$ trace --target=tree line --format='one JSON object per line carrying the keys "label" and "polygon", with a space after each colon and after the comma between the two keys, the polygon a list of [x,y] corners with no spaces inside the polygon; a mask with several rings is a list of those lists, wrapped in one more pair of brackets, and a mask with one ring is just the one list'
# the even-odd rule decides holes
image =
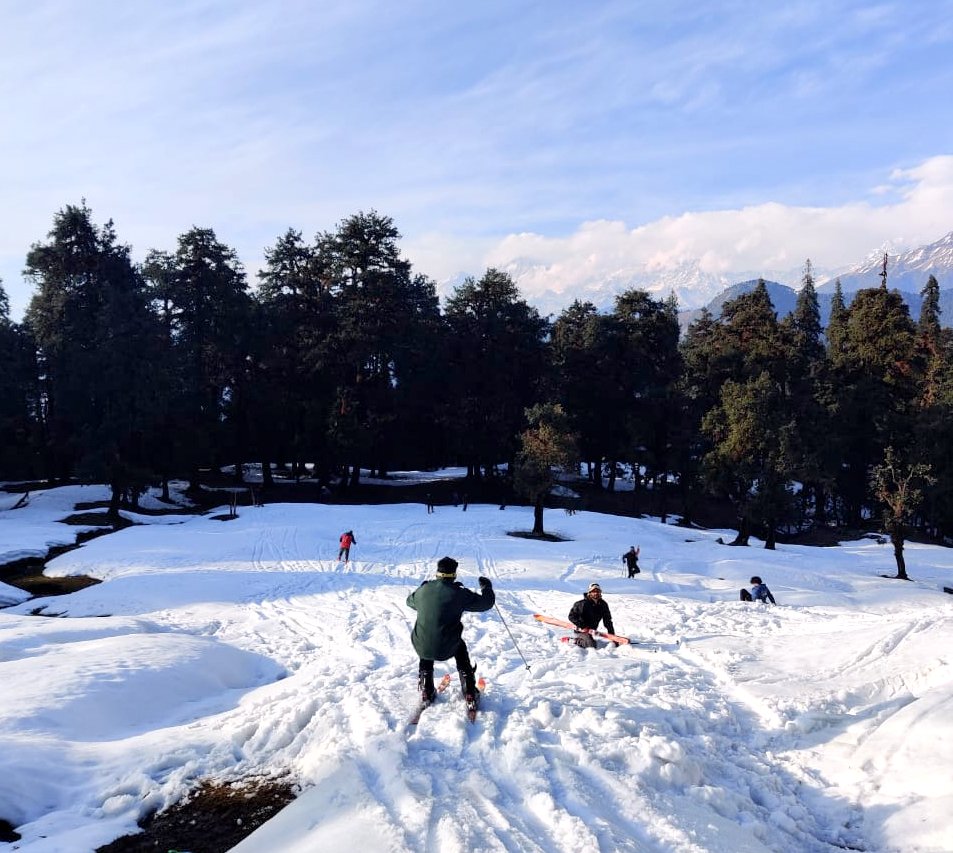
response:
{"label": "tree line", "polygon": [[690,523],[706,494],[729,500],[737,515],[738,545],[757,532],[771,548],[778,534],[818,526],[859,527],[879,513],[901,540],[909,523],[938,538],[953,535],[953,351],[950,331],[940,328],[939,285],[932,276],[924,284],[921,315],[914,321],[899,293],[888,289],[886,266],[881,287],[859,291],[848,305],[837,287],[829,324],[822,329],[811,263],[807,262],[795,312],[779,320],[764,284],[726,303],[718,317],[706,311],[681,336],[675,299],[658,300],[636,288],[618,296],[610,313],[578,300],[554,318],[543,317],[523,299],[509,275],[494,268],[455,287],[441,310],[435,284],[401,256],[398,231],[390,218],[374,212],[353,215],[310,241],[291,228],[269,247],[254,289],[235,253],[208,228],[193,228],[179,237],[175,251],[153,250],[137,265],[109,222],[99,227],[85,203],[58,211],[47,238],[29,249],[24,273],[36,288],[22,323],[14,323],[0,282],[0,477],[95,480],[112,485],[113,507],[146,484],[181,476],[197,487],[202,469],[260,461],[267,487],[274,462],[329,482],[357,483],[361,472],[463,465],[473,479],[492,475],[504,461],[516,487],[537,505],[540,531],[543,503],[557,469],[583,465],[594,487],[614,489],[621,471],[634,472],[636,492],[652,496],[662,517],[674,512]]}

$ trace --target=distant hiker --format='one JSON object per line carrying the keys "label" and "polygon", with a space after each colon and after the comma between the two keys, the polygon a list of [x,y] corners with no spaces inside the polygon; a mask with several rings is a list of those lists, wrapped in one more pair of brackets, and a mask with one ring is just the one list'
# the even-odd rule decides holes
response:
{"label": "distant hiker", "polygon": [[744,588],[740,589],[740,600],[748,602],[755,601],[776,604],[774,597],[767,586],[758,575],[750,578],[751,587],[750,591]]}
{"label": "distant hiker", "polygon": [[629,550],[622,555],[622,559],[628,570],[628,578],[633,578],[636,574],[640,573],[640,569],[638,565],[638,557],[640,552],[640,548],[633,545]]}
{"label": "distant hiker", "polygon": [[611,614],[607,603],[603,600],[601,586],[597,583],[591,583],[584,597],[572,605],[568,618],[576,627],[577,634],[576,645],[586,648],[593,648],[597,645],[590,632],[598,629],[600,621],[604,624],[606,632],[615,634]]}
{"label": "distant hiker", "polygon": [[434,513],[434,506],[432,497],[431,493],[427,492],[426,497],[427,510],[428,514]]}
{"label": "distant hiker", "polygon": [[436,579],[424,582],[406,598],[406,604],[418,613],[411,636],[413,646],[419,657],[418,686],[422,701],[429,703],[436,696],[433,678],[434,660],[455,659],[463,695],[468,704],[477,702],[479,695],[475,680],[475,667],[470,660],[467,647],[462,637],[463,626],[461,620],[463,612],[485,612],[495,605],[495,594],[490,580],[482,576],[478,578],[480,593],[473,592],[455,580],[458,562],[446,555],[437,562]]}
{"label": "distant hiker", "polygon": [[339,561],[343,559],[345,563],[349,563],[349,555],[351,546],[357,543],[352,530],[348,530],[340,536],[340,546],[338,558]]}

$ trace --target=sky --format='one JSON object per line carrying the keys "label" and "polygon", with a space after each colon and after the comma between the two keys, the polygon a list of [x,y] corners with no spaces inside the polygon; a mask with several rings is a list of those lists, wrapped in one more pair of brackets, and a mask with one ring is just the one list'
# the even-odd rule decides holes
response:
{"label": "sky", "polygon": [[[48,562],[48,576],[89,575],[103,581],[70,595],[24,601],[22,591],[0,585],[0,728],[0,817],[15,826],[21,841],[0,844],[0,853],[84,853],[134,830],[138,817],[176,802],[202,780],[225,782],[280,774],[300,785],[299,798],[233,849],[235,853],[359,850],[537,853],[842,853],[937,853],[953,849],[953,679],[949,651],[953,641],[952,550],[907,543],[908,583],[882,576],[895,572],[891,547],[870,537],[823,548],[782,544],[774,551],[720,545],[728,533],[589,512],[546,511],[546,527],[564,540],[546,543],[507,535],[533,526],[530,507],[438,505],[432,516],[421,503],[337,506],[281,503],[280,481],[272,504],[239,508],[236,520],[217,521],[226,508],[184,516],[128,515],[138,524],[93,540]],[[409,729],[418,663],[409,640],[414,615],[404,601],[446,553],[459,560],[458,580],[475,590],[478,575],[491,577],[498,598],[492,611],[464,616],[464,637],[486,686],[476,722],[467,723],[460,694],[453,686]],[[81,529],[61,522],[79,504],[109,498],[105,486],[71,486],[32,492],[27,506],[13,509],[21,495],[0,492],[0,564],[72,540]],[[646,643],[584,650],[560,641],[567,632],[536,622],[535,612],[563,618],[593,580],[601,584],[617,633]],[[737,593],[757,573],[770,586],[778,606],[742,603]],[[633,543],[641,547],[640,575],[626,579],[621,556]],[[347,565],[337,562],[337,537],[352,528],[357,541]],[[142,506],[160,507],[152,493]],[[416,481],[409,472],[391,483]]]}
{"label": "sky", "polygon": [[85,199],[98,223],[109,220],[140,261],[149,249],[175,250],[177,238],[193,226],[208,227],[236,251],[253,278],[268,248],[290,227],[312,237],[359,211],[375,210],[393,218],[415,270],[442,282],[492,266],[536,269],[521,285],[527,298],[544,289],[570,293],[581,277],[597,278],[625,268],[658,269],[694,260],[706,271],[795,269],[809,256],[820,269],[856,263],[886,243],[908,249],[953,231],[953,115],[946,106],[953,81],[953,2],[949,0],[795,0],[781,4],[730,0],[701,4],[688,0],[615,0],[447,4],[431,0],[334,2],[225,0],[137,3],[0,0],[0,179],[4,208],[0,239],[0,274],[17,320],[33,290],[20,277],[30,245],[45,239],[57,210]]}

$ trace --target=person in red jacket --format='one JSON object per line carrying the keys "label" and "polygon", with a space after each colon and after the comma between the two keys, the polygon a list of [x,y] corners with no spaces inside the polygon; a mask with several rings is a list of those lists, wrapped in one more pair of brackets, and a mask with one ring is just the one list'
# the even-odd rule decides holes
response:
{"label": "person in red jacket", "polygon": [[343,558],[345,563],[349,563],[349,554],[351,545],[356,544],[356,540],[354,537],[353,531],[349,530],[341,535],[340,540],[340,546],[338,558],[339,562]]}

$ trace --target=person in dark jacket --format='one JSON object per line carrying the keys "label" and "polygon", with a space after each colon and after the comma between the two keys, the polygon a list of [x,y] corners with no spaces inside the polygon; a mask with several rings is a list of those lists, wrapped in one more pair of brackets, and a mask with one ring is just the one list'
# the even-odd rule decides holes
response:
{"label": "person in dark jacket", "polygon": [[740,599],[743,601],[759,601],[766,604],[769,600],[771,604],[776,604],[774,597],[767,586],[758,575],[750,578],[751,587],[750,592],[746,589],[742,588],[740,592]]}
{"label": "person in dark jacket", "polygon": [[469,590],[456,580],[457,561],[447,555],[438,561],[436,579],[425,582],[407,597],[406,604],[418,613],[411,636],[412,644],[420,659],[419,664],[418,685],[423,702],[431,702],[435,694],[433,674],[435,660],[455,659],[463,694],[468,703],[477,701],[478,695],[475,680],[475,667],[471,662],[462,634],[463,627],[461,619],[463,612],[485,612],[495,605],[495,595],[490,579],[479,576],[480,594]]}
{"label": "person in dark jacket", "polygon": [[602,591],[599,583],[591,583],[585,596],[571,607],[568,618],[576,627],[577,632],[576,645],[587,648],[592,648],[597,645],[590,632],[598,629],[600,621],[604,624],[606,632],[615,634],[610,609],[602,597]]}
{"label": "person in dark jacket", "polygon": [[628,577],[631,578],[640,572],[638,564],[638,560],[640,549],[633,545],[628,551],[623,554],[622,559],[626,565],[628,570]]}

